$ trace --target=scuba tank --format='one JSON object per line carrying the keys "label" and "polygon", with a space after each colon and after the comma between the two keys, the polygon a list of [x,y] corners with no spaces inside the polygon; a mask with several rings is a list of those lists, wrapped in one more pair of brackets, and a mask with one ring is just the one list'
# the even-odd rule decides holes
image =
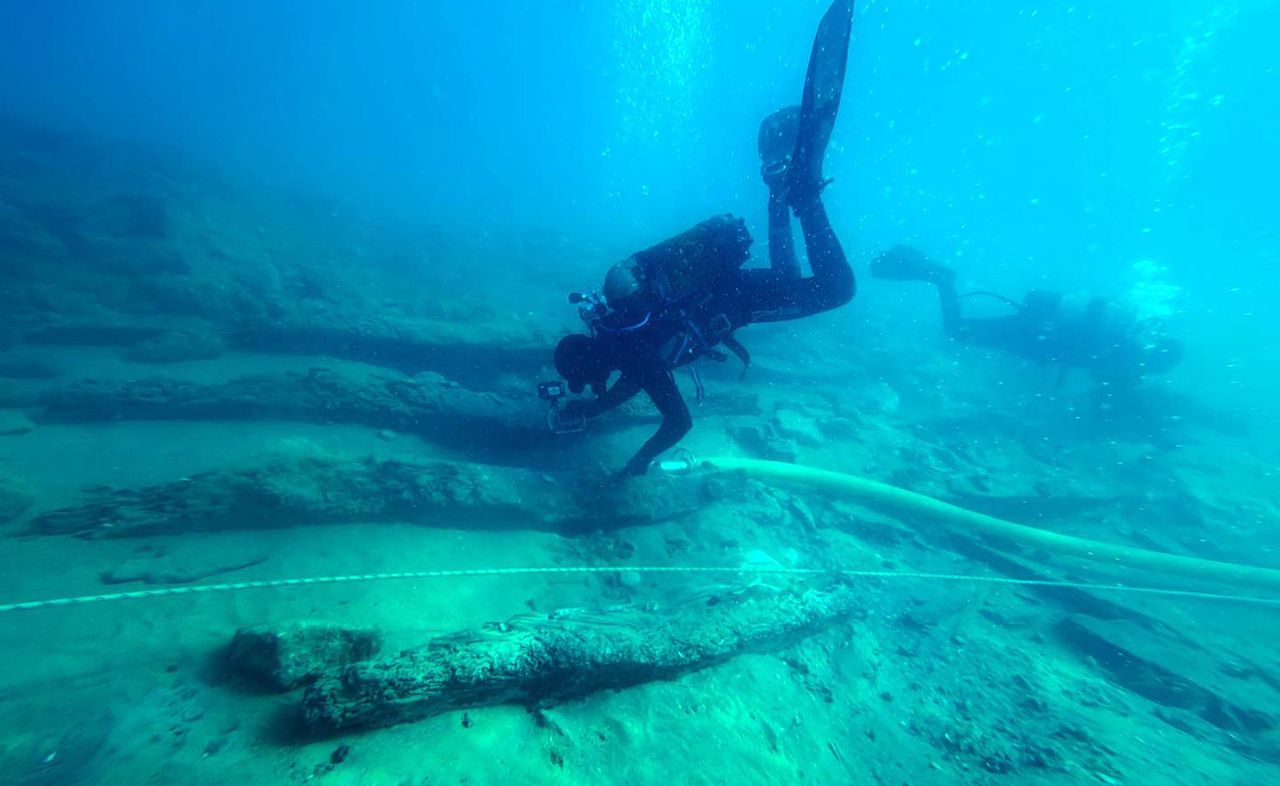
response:
{"label": "scuba tank", "polygon": [[714,348],[721,344],[741,360],[745,370],[751,361],[748,351],[732,336],[733,326],[725,314],[707,314],[701,309],[713,299],[714,285],[746,263],[752,239],[743,220],[730,214],[712,217],[671,238],[627,257],[609,270],[601,292],[570,293],[569,301],[579,307],[579,314],[594,336],[631,334],[657,324],[674,328],[673,336],[653,350],[668,368],[688,365],[697,387],[699,402],[703,397],[703,386],[695,363],[703,357],[724,361],[727,356]]}
{"label": "scuba tank", "polygon": [[635,253],[612,267],[606,276],[603,292],[606,303],[611,310],[639,317],[647,312],[662,311],[681,304],[691,297],[708,289],[724,276],[739,268],[746,262],[752,240],[744,221],[729,214],[708,219],[677,235],[647,249]]}

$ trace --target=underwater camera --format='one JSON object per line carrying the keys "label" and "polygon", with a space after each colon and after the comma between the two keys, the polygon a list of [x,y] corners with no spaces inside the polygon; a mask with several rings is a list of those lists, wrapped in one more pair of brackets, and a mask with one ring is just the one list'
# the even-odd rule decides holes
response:
{"label": "underwater camera", "polygon": [[565,384],[558,380],[540,382],[537,387],[538,394],[540,398],[553,404],[566,395],[566,391]]}
{"label": "underwater camera", "polygon": [[586,417],[581,415],[574,417],[566,415],[559,405],[560,401],[567,395],[566,384],[559,380],[540,382],[537,387],[539,398],[545,401],[550,405],[547,414],[547,420],[548,428],[553,432],[559,434],[575,433],[585,429]]}

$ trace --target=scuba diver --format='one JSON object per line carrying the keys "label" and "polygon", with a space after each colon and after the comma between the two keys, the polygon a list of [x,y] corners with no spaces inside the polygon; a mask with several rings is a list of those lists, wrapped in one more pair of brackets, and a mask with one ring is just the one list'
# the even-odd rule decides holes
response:
{"label": "scuba diver", "polygon": [[[1002,350],[1045,365],[1057,364],[1063,379],[1072,367],[1088,370],[1096,382],[1117,391],[1134,387],[1145,376],[1167,373],[1181,361],[1182,343],[1164,333],[1160,320],[1139,318],[1132,310],[1105,298],[1032,290],[1019,302],[988,292],[957,294],[954,271],[929,259],[911,246],[895,246],[874,259],[870,268],[873,278],[901,281],[920,281],[934,284],[938,288],[944,333],[965,343]],[[1002,301],[1014,308],[1013,314],[997,317],[967,317],[962,314],[962,298],[985,295]]]}
{"label": "scuba diver", "polygon": [[[602,293],[571,294],[591,332],[563,337],[555,349],[555,366],[574,394],[590,387],[596,398],[571,400],[560,409],[555,400],[562,391],[545,383],[539,391],[552,401],[552,428],[559,431],[578,430],[587,419],[614,409],[644,390],[664,418],[659,429],[628,462],[618,476],[644,475],[655,457],[677,444],[693,425],[689,410],[672,374],[680,366],[690,367],[701,399],[702,387],[695,363],[704,357],[725,360],[721,345],[748,365],[749,355],[733,333],[751,323],[792,320],[834,309],[850,301],[856,290],[853,273],[821,203],[822,163],[840,102],[852,22],[853,0],[835,0],[822,18],[813,45],[800,106],[782,109],[763,120],[758,139],[763,178],[770,191],[768,207],[770,268],[742,269],[752,240],[743,221],[730,215],[711,218],[675,237],[617,263],[607,272]],[[794,247],[789,212],[799,217],[812,276],[802,278]],[[621,375],[610,387],[608,380],[615,370]]]}

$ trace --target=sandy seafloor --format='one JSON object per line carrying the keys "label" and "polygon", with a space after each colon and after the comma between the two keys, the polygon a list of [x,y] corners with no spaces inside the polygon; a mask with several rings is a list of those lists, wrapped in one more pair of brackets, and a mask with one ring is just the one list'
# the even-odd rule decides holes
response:
{"label": "sandy seafloor", "polygon": [[[607,573],[580,576],[539,575],[386,581],[219,592],[0,613],[0,782],[18,784],[476,784],[493,783],[1264,784],[1280,780],[1280,609],[1132,594],[1054,593],[1017,586],[898,579],[864,580],[865,611],[790,647],[744,655],[675,680],[595,694],[532,713],[520,706],[474,708],[388,728],[309,737],[297,722],[298,692],[276,694],[226,668],[225,648],[236,628],[311,620],[381,628],[388,653],[525,612],[670,602],[747,578]],[[323,368],[344,380],[439,384],[524,404],[546,365],[483,365],[512,348],[546,346],[574,320],[559,304],[571,277],[545,274],[558,255],[584,252],[557,238],[470,241],[445,235],[381,234],[377,225],[276,194],[247,199],[237,188],[123,158],[73,172],[39,149],[19,150],[0,169],[0,254],[6,254],[0,420],[1,602],[136,590],[157,584],[103,582],[103,573],[140,563],[197,570],[257,562],[195,583],[477,567],[777,564],[1000,576],[1019,564],[1056,578],[1107,580],[1084,565],[1011,550],[1004,568],[986,545],[825,497],[751,483],[672,519],[567,532],[514,522],[344,516],[281,527],[113,537],[33,533],[32,521],[112,489],[135,489],[298,457],[468,461],[468,443],[348,417],[133,418],[123,411],[75,418],[49,408],[50,396],[93,378],[97,385],[158,377],[204,384]],[[1101,422],[1086,411],[1082,386],[1054,389],[1037,369],[905,333],[865,288],[858,304],[834,316],[744,333],[758,361],[742,383],[735,368],[708,368],[709,399],[685,445],[698,455],[749,455],[853,472],[1055,531],[1161,550],[1278,567],[1275,424],[1186,397],[1173,382],[1153,386],[1142,423],[1125,414]],[[368,315],[418,326],[421,346],[448,341],[452,329],[485,351],[472,364],[426,354],[418,371],[354,352],[252,347],[225,338],[246,322],[346,325]],[[639,408],[617,416],[610,430],[497,462],[518,467],[526,458],[552,485],[617,464],[654,427]],[[457,265],[433,263],[426,274],[405,259],[505,258],[518,249],[531,268],[496,296],[458,286]],[[97,340],[110,326],[181,334],[183,350],[140,356],[136,334]],[[631,495],[666,494],[683,479],[636,480]],[[296,495],[321,499],[327,492],[299,478]],[[1069,631],[1083,628],[1109,643],[1094,649]],[[165,307],[177,291],[195,292],[184,305]],[[340,745],[351,749],[344,762],[326,767]]]}

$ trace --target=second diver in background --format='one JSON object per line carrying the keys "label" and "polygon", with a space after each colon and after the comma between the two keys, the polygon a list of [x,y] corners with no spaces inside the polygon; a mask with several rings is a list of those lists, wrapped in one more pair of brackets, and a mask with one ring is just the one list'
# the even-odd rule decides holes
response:
{"label": "second diver in background", "polygon": [[1142,319],[1119,303],[1099,297],[1033,290],[1017,301],[988,293],[967,293],[994,297],[1011,305],[1014,311],[1006,316],[984,317],[964,316],[962,309],[962,295],[957,292],[953,270],[931,260],[914,248],[898,245],[882,254],[871,263],[871,274],[877,278],[901,281],[919,281],[935,284],[939,293],[943,329],[948,336],[964,343],[996,349],[1039,363],[1056,366],[1063,376],[1073,368],[1085,369],[1112,396],[1133,388],[1143,377],[1166,373],[1181,361],[1182,343],[1165,334],[1160,320]]}
{"label": "second diver in background", "polygon": [[[596,398],[570,400],[557,414],[569,422],[597,416],[645,392],[664,418],[661,427],[626,464],[620,475],[643,475],[657,456],[677,444],[692,426],[691,414],[671,372],[707,356],[722,359],[721,345],[747,363],[749,356],[733,333],[747,324],[798,319],[842,306],[855,295],[855,278],[819,197],[824,185],[822,163],[839,107],[852,24],[853,0],[835,0],[821,20],[814,42],[800,106],[781,110],[763,120],[759,137],[763,177],[769,189],[769,269],[743,269],[751,239],[743,221],[728,215],[712,218],[675,237],[615,264],[606,275],[602,296],[576,296],[590,327],[590,334],[571,334],[560,341],[555,350],[555,366],[573,393],[590,388]],[[790,211],[799,217],[812,275],[802,278],[792,239]],[[607,382],[615,370],[621,374],[611,386]]]}

